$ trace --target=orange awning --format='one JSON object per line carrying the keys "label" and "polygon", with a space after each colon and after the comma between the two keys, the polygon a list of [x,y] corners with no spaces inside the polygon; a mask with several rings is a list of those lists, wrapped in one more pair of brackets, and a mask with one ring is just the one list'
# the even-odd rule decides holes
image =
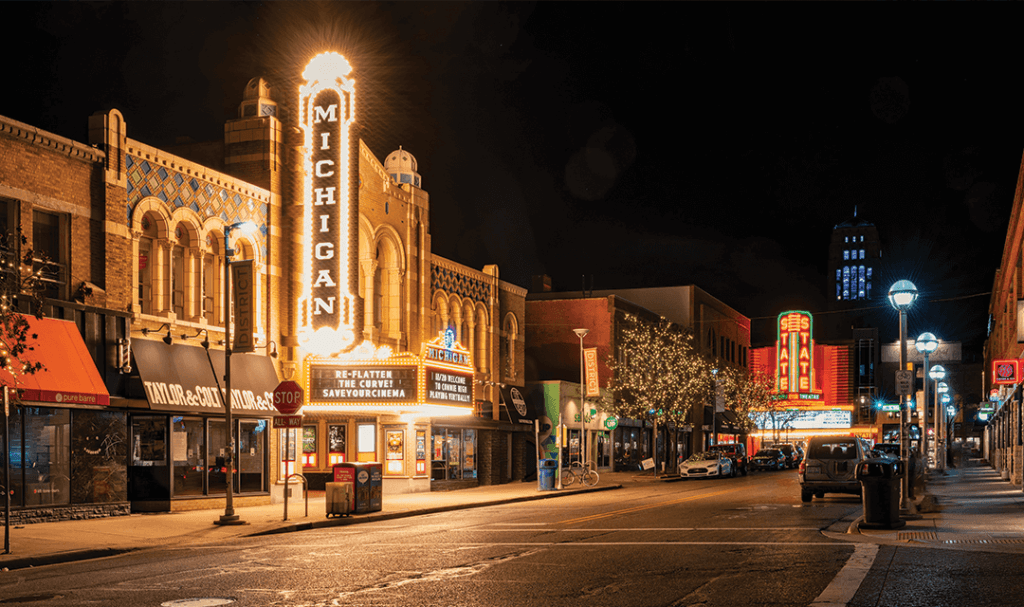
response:
{"label": "orange awning", "polygon": [[[31,349],[21,356],[22,363],[42,363],[43,369],[33,374],[19,375],[17,386],[21,392],[21,401],[66,404],[109,405],[109,394],[75,324],[69,321],[50,319],[37,319],[32,316],[24,316],[30,325],[27,342]],[[13,377],[5,370],[0,370],[0,384],[13,387]]]}

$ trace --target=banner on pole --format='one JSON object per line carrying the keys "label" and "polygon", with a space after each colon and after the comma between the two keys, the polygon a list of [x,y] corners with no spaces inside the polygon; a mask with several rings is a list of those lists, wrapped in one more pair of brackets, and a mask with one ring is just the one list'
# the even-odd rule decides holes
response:
{"label": "banner on pole", "polygon": [[597,348],[588,348],[584,350],[585,374],[586,387],[585,394],[586,397],[595,397],[600,396],[600,392],[598,368],[598,359]]}
{"label": "banner on pole", "polygon": [[234,336],[232,346],[233,352],[254,352],[253,324],[254,320],[254,273],[253,260],[231,261],[232,289],[234,304]]}

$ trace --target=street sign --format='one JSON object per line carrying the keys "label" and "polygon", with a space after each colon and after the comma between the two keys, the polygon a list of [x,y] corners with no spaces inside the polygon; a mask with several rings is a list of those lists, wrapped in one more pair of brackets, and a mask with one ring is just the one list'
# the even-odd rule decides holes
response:
{"label": "street sign", "polygon": [[881,410],[885,412],[900,412],[900,404],[895,404],[887,403],[880,406]]}
{"label": "street sign", "polygon": [[913,371],[909,370],[896,370],[896,382],[897,394],[901,396],[907,396],[913,394],[913,388],[914,378]]}
{"label": "street sign", "polygon": [[277,415],[273,417],[273,428],[277,429],[282,428],[289,429],[302,427],[302,421],[303,417],[300,415]]}
{"label": "street sign", "polygon": [[303,405],[304,396],[302,388],[295,382],[290,380],[286,380],[281,382],[274,390],[273,395],[273,403],[276,409],[283,415],[289,416],[295,414]]}

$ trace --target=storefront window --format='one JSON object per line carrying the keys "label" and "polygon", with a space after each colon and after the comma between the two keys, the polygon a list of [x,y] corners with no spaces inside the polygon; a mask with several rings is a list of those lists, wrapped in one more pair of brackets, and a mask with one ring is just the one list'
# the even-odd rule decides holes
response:
{"label": "storefront window", "polygon": [[416,430],[416,474],[421,475],[426,473],[426,430]]}
{"label": "storefront window", "polygon": [[404,431],[399,429],[388,429],[385,434],[386,438],[385,471],[386,474],[400,475],[404,474],[404,452],[405,448],[404,439]]}
{"label": "storefront window", "polygon": [[171,454],[173,462],[174,486],[174,495],[178,496],[195,495],[204,495],[204,474],[205,467],[203,437],[204,433],[204,423],[202,418],[193,418],[173,417],[172,421],[171,442]]}
{"label": "storefront window", "polygon": [[346,427],[343,425],[328,425],[328,446],[329,464],[332,465],[338,463],[342,463],[346,461]]}
{"label": "storefront window", "polygon": [[241,420],[239,432],[239,492],[261,492],[266,490],[264,479],[265,448],[267,420]]}
{"label": "storefront window", "polygon": [[21,474],[12,471],[12,504],[21,502],[26,506],[61,505],[70,503],[70,415],[67,409],[23,408],[23,427],[11,432],[13,450],[21,451],[18,458],[12,452],[11,457],[12,468],[20,464]]}
{"label": "storefront window", "polygon": [[209,494],[213,495],[226,493],[227,471],[227,451],[228,439],[226,429],[226,422],[221,420],[209,420],[209,442],[207,452],[207,458],[209,490]]}
{"label": "storefront window", "polygon": [[359,424],[357,427],[357,461],[364,462],[369,462],[376,461],[376,446],[375,442],[376,434],[376,426],[372,424]]}
{"label": "storefront window", "polygon": [[476,452],[476,431],[472,429],[463,430],[463,454],[462,477],[465,479],[477,478],[477,464],[475,456]]}
{"label": "storefront window", "polygon": [[317,467],[317,426],[303,426],[302,431],[302,464],[304,468],[313,468]]}
{"label": "storefront window", "polygon": [[471,479],[477,478],[477,462],[476,458],[477,444],[477,435],[474,429],[436,429],[433,436],[431,480],[448,480]]}

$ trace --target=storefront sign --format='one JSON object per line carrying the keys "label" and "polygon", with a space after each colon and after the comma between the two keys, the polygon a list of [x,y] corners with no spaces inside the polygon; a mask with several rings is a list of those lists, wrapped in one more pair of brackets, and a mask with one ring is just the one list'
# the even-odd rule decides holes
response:
{"label": "storefront sign", "polygon": [[433,403],[444,404],[462,404],[467,405],[472,404],[472,374],[460,374],[427,368],[427,389],[426,400]]}
{"label": "storefront sign", "polygon": [[310,369],[309,402],[354,403],[358,402],[397,403],[417,401],[416,381],[417,375],[417,367],[362,366],[358,367],[326,366],[317,366]]}
{"label": "storefront sign", "polygon": [[604,425],[607,430],[615,430],[618,426],[618,418],[613,416],[609,416],[604,420]]}
{"label": "storefront sign", "polygon": [[1020,360],[1016,359],[1001,359],[992,361],[993,384],[998,385],[1006,385],[1019,383],[1020,379],[1021,369]]}
{"label": "storefront sign", "polygon": [[352,220],[356,215],[356,202],[350,198],[350,128],[354,120],[354,81],[346,77],[352,70],[346,59],[337,53],[322,53],[310,61],[303,73],[306,83],[300,87],[299,115],[304,137],[304,225],[306,240],[303,309],[304,326],[299,329],[300,338],[312,353],[324,355],[343,350],[354,342],[353,320],[354,308],[350,282],[352,277],[351,264],[356,238],[353,233]]}

